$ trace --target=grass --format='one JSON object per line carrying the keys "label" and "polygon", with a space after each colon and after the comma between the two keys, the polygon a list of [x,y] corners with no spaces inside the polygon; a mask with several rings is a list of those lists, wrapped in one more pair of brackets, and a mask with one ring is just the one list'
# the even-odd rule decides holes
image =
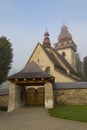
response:
{"label": "grass", "polygon": [[58,118],[60,118],[72,120],[76,121],[87,122],[87,106],[76,106],[62,105],[57,105],[59,106],[55,106],[55,108],[51,109],[48,110],[51,116]]}

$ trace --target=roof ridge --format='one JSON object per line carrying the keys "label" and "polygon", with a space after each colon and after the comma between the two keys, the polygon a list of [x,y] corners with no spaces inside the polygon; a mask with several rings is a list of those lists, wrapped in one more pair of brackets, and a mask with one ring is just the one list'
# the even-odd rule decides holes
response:
{"label": "roof ridge", "polygon": [[62,61],[68,65],[66,66],[70,68],[67,69],[71,68],[71,69],[76,75],[77,73],[73,68],[68,62],[65,58],[63,58],[61,54],[57,52],[54,48],[52,48],[56,53],[59,57],[59,59],[60,57]]}
{"label": "roof ridge", "polygon": [[[68,62],[66,59],[61,56],[61,54],[59,54],[60,53],[55,50],[53,47],[49,48],[55,52],[57,56],[61,59],[61,60],[70,71],[71,73],[79,77],[76,71],[73,68]],[[49,56],[49,51],[47,51],[47,49],[43,45],[41,45],[49,57],[53,64],[55,63],[53,61],[54,59],[50,58],[50,56]],[[60,70],[62,69],[64,71],[65,69],[62,67],[62,65],[58,62],[58,60],[56,59],[57,61],[56,61],[57,62],[57,65],[60,65],[58,66]],[[54,54],[53,54],[54,55]],[[54,57],[55,57],[55,56]]]}
{"label": "roof ridge", "polygon": [[[50,59],[55,66],[60,68],[60,70],[66,71],[61,65],[58,61],[57,59],[52,52],[50,53],[46,50],[48,49],[44,49],[46,48],[42,45],[42,47],[46,53],[47,55]],[[54,49],[52,47],[49,49]],[[52,59],[52,57],[53,57],[53,58]],[[54,64],[54,63],[55,63],[56,64]]]}

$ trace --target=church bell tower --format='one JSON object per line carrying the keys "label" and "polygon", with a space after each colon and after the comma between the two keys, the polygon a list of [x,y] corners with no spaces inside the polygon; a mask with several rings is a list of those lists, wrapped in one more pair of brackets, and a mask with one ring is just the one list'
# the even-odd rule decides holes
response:
{"label": "church bell tower", "polygon": [[49,37],[50,36],[48,32],[46,31],[44,35],[43,46],[46,47],[50,48],[51,46],[50,40]]}
{"label": "church bell tower", "polygon": [[67,60],[72,67],[76,70],[76,57],[77,47],[73,40],[72,41],[72,36],[68,30],[67,26],[63,25],[61,29],[61,31],[58,37],[58,42],[54,44],[54,48]]}

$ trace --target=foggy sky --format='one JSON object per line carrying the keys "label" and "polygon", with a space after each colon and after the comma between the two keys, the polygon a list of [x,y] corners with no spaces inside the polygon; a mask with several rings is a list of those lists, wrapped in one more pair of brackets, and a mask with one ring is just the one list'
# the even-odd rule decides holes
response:
{"label": "foggy sky", "polygon": [[77,45],[78,47],[78,51],[80,55],[81,59],[85,56],[87,55],[87,1],[85,0],[0,0],[0,36],[4,35],[5,36],[9,39],[12,44],[13,51],[14,55],[14,57],[12,65],[12,73],[17,72],[17,71],[22,69],[26,63],[35,47],[38,42],[42,43],[43,42],[44,34],[47,27],[47,29],[50,34],[50,38],[52,47],[54,43],[58,41],[58,36],[60,32],[60,30],[63,24],[63,18],[65,22],[65,24],[68,28],[70,33],[72,34],[73,40]]}

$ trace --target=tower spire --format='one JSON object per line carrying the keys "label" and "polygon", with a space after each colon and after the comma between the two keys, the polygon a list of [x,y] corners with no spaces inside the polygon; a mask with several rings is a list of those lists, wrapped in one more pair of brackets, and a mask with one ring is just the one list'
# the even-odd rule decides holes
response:
{"label": "tower spire", "polygon": [[[76,69],[76,57],[77,47],[72,38],[72,36],[68,30],[68,27],[65,25],[63,25],[61,28],[60,34],[59,34],[58,38],[58,42],[54,44],[54,48],[63,56],[74,69],[75,71]],[[64,24],[64,20],[63,23]]]}
{"label": "tower spire", "polygon": [[46,31],[44,35],[43,45],[46,47],[51,47],[51,45],[49,37],[50,36],[47,30],[47,29],[46,27]]}
{"label": "tower spire", "polygon": [[68,30],[68,27],[64,25],[64,21],[63,23],[63,26],[61,27],[61,31],[58,37],[58,41],[61,42],[68,41],[72,40],[72,36]]}

